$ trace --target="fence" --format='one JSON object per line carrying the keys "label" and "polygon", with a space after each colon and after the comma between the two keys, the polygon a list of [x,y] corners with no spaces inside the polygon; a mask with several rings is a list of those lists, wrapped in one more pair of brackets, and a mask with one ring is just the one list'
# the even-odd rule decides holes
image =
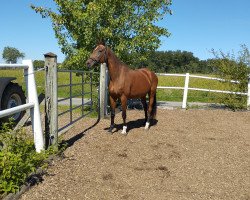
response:
{"label": "fence", "polygon": [[[172,76],[181,77],[185,77],[185,82],[184,87],[160,86],[156,87],[159,89],[179,89],[183,90],[183,95],[182,108],[186,109],[187,105],[188,90],[204,91],[208,92],[223,93],[230,94],[247,95],[247,106],[249,109],[250,103],[250,75],[248,78],[248,91],[247,93],[241,92],[234,92],[230,91],[216,90],[200,88],[193,88],[189,87],[189,82],[190,78],[196,78],[213,80],[222,81],[227,81],[225,80],[220,78],[208,77],[204,76],[190,75],[189,73],[183,74],[165,74],[159,73],[156,75],[161,76]],[[237,83],[239,82],[232,80],[230,82],[238,84]]]}
{"label": "fence", "polygon": [[[104,105],[105,101],[102,103],[103,95],[101,94],[97,95],[96,99],[94,99],[93,94],[98,91],[95,86],[100,84],[100,88],[104,86],[102,75],[100,77],[101,80],[98,82],[93,81],[99,79],[99,73],[91,71],[75,70],[65,70],[57,68],[57,55],[50,53],[45,54],[45,129],[46,136],[45,134],[46,147],[52,145],[57,146],[58,139],[58,135],[67,130],[76,122],[86,116],[93,112],[94,100],[97,102],[100,109],[99,113],[103,113],[99,116],[103,118],[104,113]],[[66,97],[58,98],[60,89],[63,89],[64,91],[68,90],[68,96]],[[58,110],[59,105],[58,104],[63,102],[67,104],[68,109],[63,109],[63,111]],[[60,125],[59,117],[63,116],[67,115],[67,121]],[[74,106],[74,100],[79,100],[81,101]],[[101,74],[102,74],[105,69],[102,64],[101,70]],[[60,80],[60,74],[63,75],[64,80]],[[72,113],[75,111],[79,111],[76,116]],[[77,74],[78,78],[72,76]],[[94,76],[98,76],[98,78],[93,79]],[[79,82],[75,82],[77,78]],[[100,93],[103,89],[99,89]]]}
{"label": "fence", "polygon": [[22,64],[0,64],[0,69],[13,69],[11,70],[20,69],[24,69],[24,75],[26,84],[27,92],[27,103],[19,106],[0,111],[0,118],[12,115],[19,112],[29,109],[30,109],[31,120],[32,122],[32,127],[34,135],[34,140],[36,151],[39,152],[44,149],[44,143],[42,129],[41,124],[41,120],[39,106],[35,80],[34,75],[34,73],[33,64],[31,60],[23,60]]}
{"label": "fence", "polygon": [[[34,137],[35,147],[37,152],[40,152],[52,144],[57,149],[58,141],[58,135],[69,128],[77,121],[93,112],[93,103],[94,99],[93,94],[98,93],[96,99],[99,109],[99,117],[103,118],[106,113],[107,95],[105,92],[105,88],[107,85],[107,81],[106,77],[107,71],[105,64],[101,64],[101,74],[92,71],[72,70],[58,70],[57,65],[57,56],[52,53],[48,53],[44,55],[45,57],[45,129],[45,139],[44,141],[41,123],[41,117],[40,113],[34,74],[33,64],[31,60],[25,60],[20,64],[0,64],[0,69],[24,69],[24,75],[26,83],[27,99],[27,103],[16,107],[0,111],[0,118],[8,116],[29,109],[31,118]],[[69,88],[69,97],[58,98],[58,89],[60,88],[64,89]],[[63,111],[59,113],[57,105],[66,101],[69,101],[69,109]],[[58,118],[68,113],[69,114],[68,121],[61,126],[58,126]],[[63,82],[59,84],[58,77],[61,73],[69,75],[69,83]],[[73,99],[79,96],[81,100],[80,105],[74,106]],[[79,83],[73,82],[73,76],[77,73],[81,80]],[[75,119],[72,112],[78,109],[81,109],[81,113]],[[100,82],[94,82],[93,80],[93,76],[100,76]],[[74,87],[80,87],[81,91],[74,95]],[[94,86],[100,84],[99,89],[95,89]],[[86,91],[83,87],[87,85],[89,91]],[[87,111],[84,110],[88,107]],[[86,95],[88,95],[86,99]]]}

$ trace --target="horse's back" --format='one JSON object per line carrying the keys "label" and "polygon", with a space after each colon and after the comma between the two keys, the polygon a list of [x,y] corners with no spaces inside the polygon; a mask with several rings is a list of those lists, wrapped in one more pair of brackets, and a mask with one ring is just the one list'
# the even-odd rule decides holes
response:
{"label": "horse's back", "polygon": [[140,69],[134,70],[140,72],[144,74],[149,78],[151,85],[152,86],[158,87],[157,86],[158,82],[158,78],[155,73],[150,70],[147,68],[142,68]]}
{"label": "horse's back", "polygon": [[158,79],[154,72],[153,72],[146,68],[140,68],[142,69],[133,70],[129,70],[129,71],[126,77],[126,85],[129,85],[129,96],[132,98],[139,98],[143,97],[147,94],[153,89],[154,91],[156,88],[158,83]]}

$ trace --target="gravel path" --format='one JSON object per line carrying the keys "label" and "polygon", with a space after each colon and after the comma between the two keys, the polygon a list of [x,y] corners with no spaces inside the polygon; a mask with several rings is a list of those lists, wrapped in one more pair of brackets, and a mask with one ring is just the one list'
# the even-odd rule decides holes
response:
{"label": "gravel path", "polygon": [[[65,159],[55,160],[49,168],[43,182],[33,187],[22,196],[21,200],[43,199],[70,200],[120,200],[124,199],[133,200],[183,200],[187,199],[204,200],[208,199],[221,200],[250,200],[250,112],[234,112],[222,110],[159,110],[157,117],[158,122],[147,133],[143,128],[143,111],[131,111],[127,112],[129,132],[127,136],[120,135],[121,130],[109,135],[105,131],[109,124],[109,120],[102,120],[96,125],[88,130],[95,123],[95,119],[84,119],[79,122],[64,135],[64,139],[69,141],[71,146],[65,150]],[[116,116],[117,129],[121,128],[121,112]]]}

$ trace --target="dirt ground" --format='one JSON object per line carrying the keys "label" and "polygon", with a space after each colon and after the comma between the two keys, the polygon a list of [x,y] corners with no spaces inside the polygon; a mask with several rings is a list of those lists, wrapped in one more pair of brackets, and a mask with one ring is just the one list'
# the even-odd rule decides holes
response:
{"label": "dirt ground", "polygon": [[111,135],[107,134],[109,120],[102,120],[95,125],[95,119],[84,119],[79,122],[63,136],[71,146],[65,150],[65,158],[54,160],[48,170],[48,174],[44,176],[43,182],[33,187],[22,196],[22,200],[42,199],[71,200],[178,200],[194,199],[199,200],[213,199],[217,200],[250,200],[250,112],[234,112],[222,110],[158,110],[157,122],[148,132],[143,129],[143,111],[134,110],[127,113],[129,134],[125,136],[121,135],[121,112],[116,117],[116,122],[119,130]]}

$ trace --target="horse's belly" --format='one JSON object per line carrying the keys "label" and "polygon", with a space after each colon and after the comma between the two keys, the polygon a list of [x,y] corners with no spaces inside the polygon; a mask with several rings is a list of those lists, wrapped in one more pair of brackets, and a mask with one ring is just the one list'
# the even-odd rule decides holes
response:
{"label": "horse's belly", "polygon": [[139,82],[141,83],[134,82],[131,87],[130,93],[129,96],[131,98],[140,98],[145,97],[150,90],[150,85],[146,82]]}

